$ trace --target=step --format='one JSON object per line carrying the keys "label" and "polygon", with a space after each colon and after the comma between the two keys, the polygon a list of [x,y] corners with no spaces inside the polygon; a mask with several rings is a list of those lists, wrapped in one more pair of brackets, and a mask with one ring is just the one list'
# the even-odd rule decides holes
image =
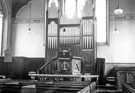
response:
{"label": "step", "polygon": [[97,88],[103,90],[116,90],[117,89],[115,85],[107,84],[105,85],[97,85]]}
{"label": "step", "polygon": [[107,77],[107,79],[106,77],[107,81],[115,81],[116,78],[114,77]]}
{"label": "step", "polygon": [[117,91],[115,90],[107,90],[103,89],[105,90],[100,89],[99,90],[98,89],[96,93],[117,93]]}

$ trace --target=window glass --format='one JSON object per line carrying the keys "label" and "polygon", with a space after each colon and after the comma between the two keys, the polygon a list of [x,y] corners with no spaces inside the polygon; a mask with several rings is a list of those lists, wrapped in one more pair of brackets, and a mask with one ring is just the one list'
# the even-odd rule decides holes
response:
{"label": "window glass", "polygon": [[2,20],[3,22],[2,18],[3,19],[1,15],[0,18],[0,56],[1,54],[2,42]]}
{"label": "window glass", "polygon": [[97,24],[97,43],[104,43],[105,44],[109,42],[107,42],[107,38],[108,32],[106,31],[108,31],[107,27],[108,28],[107,22],[108,24],[107,20],[108,16],[107,18],[108,15],[107,10],[107,0],[96,0],[96,10]]}

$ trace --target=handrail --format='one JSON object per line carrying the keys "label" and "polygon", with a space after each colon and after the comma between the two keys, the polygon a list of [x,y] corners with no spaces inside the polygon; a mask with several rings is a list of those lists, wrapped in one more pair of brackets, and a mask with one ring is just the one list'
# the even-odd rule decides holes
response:
{"label": "handrail", "polygon": [[53,60],[58,58],[53,58],[51,59],[44,64],[43,66],[38,69],[41,70],[51,62]]}

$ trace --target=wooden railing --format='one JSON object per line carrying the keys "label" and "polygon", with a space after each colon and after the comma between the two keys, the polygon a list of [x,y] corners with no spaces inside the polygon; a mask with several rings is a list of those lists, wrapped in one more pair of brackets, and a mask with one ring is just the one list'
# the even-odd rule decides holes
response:
{"label": "wooden railing", "polygon": [[[48,61],[45,64],[38,69],[37,69],[37,74],[40,74],[41,73],[43,74],[43,73],[49,73],[50,74],[50,69],[48,67],[49,67],[49,65],[57,59],[57,58],[53,58]],[[49,72],[46,72],[45,70],[48,70]],[[48,69],[47,68],[48,68]],[[42,72],[41,72],[42,71]]]}

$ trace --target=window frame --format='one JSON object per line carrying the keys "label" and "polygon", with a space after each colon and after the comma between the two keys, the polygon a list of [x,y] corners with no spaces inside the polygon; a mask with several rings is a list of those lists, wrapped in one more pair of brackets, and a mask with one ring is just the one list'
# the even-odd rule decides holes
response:
{"label": "window frame", "polygon": [[1,38],[0,45],[0,56],[2,56],[3,44],[3,23],[4,19],[3,21],[4,16],[3,18],[4,15],[0,17],[1,21],[0,26],[1,24],[1,27],[0,32],[1,30],[0,34],[1,32],[0,37]]}
{"label": "window frame", "polygon": [[110,29],[109,31],[110,27],[110,25],[109,18],[110,20],[109,13],[109,8],[110,10],[109,5],[109,0],[106,0],[106,41],[104,42],[96,42],[98,46],[108,46],[110,43]]}

